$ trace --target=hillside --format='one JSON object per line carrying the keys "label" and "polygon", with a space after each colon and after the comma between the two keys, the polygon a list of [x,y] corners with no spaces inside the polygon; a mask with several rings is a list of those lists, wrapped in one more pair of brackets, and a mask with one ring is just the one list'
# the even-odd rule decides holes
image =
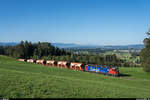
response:
{"label": "hillside", "polygon": [[100,74],[91,73],[78,71],[68,70],[70,69],[64,69],[53,67],[48,67],[30,63],[22,62],[17,61],[16,59],[4,56],[0,56],[0,98],[150,98],[150,85],[149,87],[150,81],[150,73],[143,72],[141,68],[120,68],[120,73],[122,73],[122,77],[113,77]]}

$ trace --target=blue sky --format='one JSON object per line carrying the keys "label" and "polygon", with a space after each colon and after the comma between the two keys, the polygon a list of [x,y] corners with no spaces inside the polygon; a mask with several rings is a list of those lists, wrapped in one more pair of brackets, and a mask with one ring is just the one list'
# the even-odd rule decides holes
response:
{"label": "blue sky", "polygon": [[138,44],[142,44],[143,38],[147,37],[145,33],[147,32],[150,27],[150,0],[0,0],[0,42],[18,42],[22,40],[26,40],[34,42],[41,41],[65,43],[87,44],[102,45],[115,45]]}

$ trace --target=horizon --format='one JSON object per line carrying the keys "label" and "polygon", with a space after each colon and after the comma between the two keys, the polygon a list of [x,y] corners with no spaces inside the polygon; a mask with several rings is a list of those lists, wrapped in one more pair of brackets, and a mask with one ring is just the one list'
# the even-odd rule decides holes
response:
{"label": "horizon", "polygon": [[33,42],[44,41],[52,43],[59,43],[85,45],[122,45],[143,44],[143,40],[147,37],[146,33],[150,27],[149,22],[150,15],[149,10],[150,9],[149,5],[150,1],[146,0],[112,0],[54,0],[1,0],[0,3],[0,29],[1,27],[0,33],[1,37],[0,42],[20,42],[21,40],[25,40]]}
{"label": "horizon", "polygon": [[[69,43],[65,43],[55,42],[41,41],[34,42],[30,41],[27,42],[35,43],[42,42],[40,43],[44,42],[53,43],[54,45],[54,43],[58,44],[62,44],[66,45],[69,44],[81,46],[122,46],[135,45],[144,45],[144,43],[140,44],[129,44],[115,45],[105,45],[91,44],[83,44]],[[17,42],[0,42],[1,43],[5,43],[3,44],[8,43],[20,43],[21,41]],[[24,40],[24,42],[25,42],[25,41]]]}

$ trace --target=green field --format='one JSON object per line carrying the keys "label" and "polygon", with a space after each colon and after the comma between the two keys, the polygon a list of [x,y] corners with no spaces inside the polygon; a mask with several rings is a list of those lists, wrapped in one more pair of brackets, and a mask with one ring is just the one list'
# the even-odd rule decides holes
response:
{"label": "green field", "polygon": [[127,52],[123,52],[119,53],[120,52],[107,51],[109,52],[104,53],[104,55],[111,55],[116,54],[117,57],[121,59],[126,60],[128,62],[133,62],[134,63],[138,60],[140,60],[140,57],[139,56],[133,57],[132,57],[131,53]]}
{"label": "green field", "polygon": [[125,74],[121,77],[115,77],[92,73],[78,71],[74,71],[72,70],[53,67],[48,67],[30,63],[24,62],[20,62],[15,59],[3,56],[0,56],[0,98],[150,98],[150,73],[143,72],[142,68],[120,68],[120,73]]}

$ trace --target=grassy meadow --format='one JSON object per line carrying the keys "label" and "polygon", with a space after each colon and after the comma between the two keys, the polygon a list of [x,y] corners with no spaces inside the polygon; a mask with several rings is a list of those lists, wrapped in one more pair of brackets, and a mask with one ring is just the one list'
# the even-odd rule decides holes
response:
{"label": "grassy meadow", "polygon": [[120,72],[122,75],[122,77],[114,77],[105,75],[86,72],[76,71],[72,71],[74,70],[60,68],[43,66],[31,63],[24,62],[20,62],[16,59],[4,56],[0,56],[0,98],[150,98],[150,73],[147,73],[142,70],[142,68],[123,68],[125,67],[120,68]]}

